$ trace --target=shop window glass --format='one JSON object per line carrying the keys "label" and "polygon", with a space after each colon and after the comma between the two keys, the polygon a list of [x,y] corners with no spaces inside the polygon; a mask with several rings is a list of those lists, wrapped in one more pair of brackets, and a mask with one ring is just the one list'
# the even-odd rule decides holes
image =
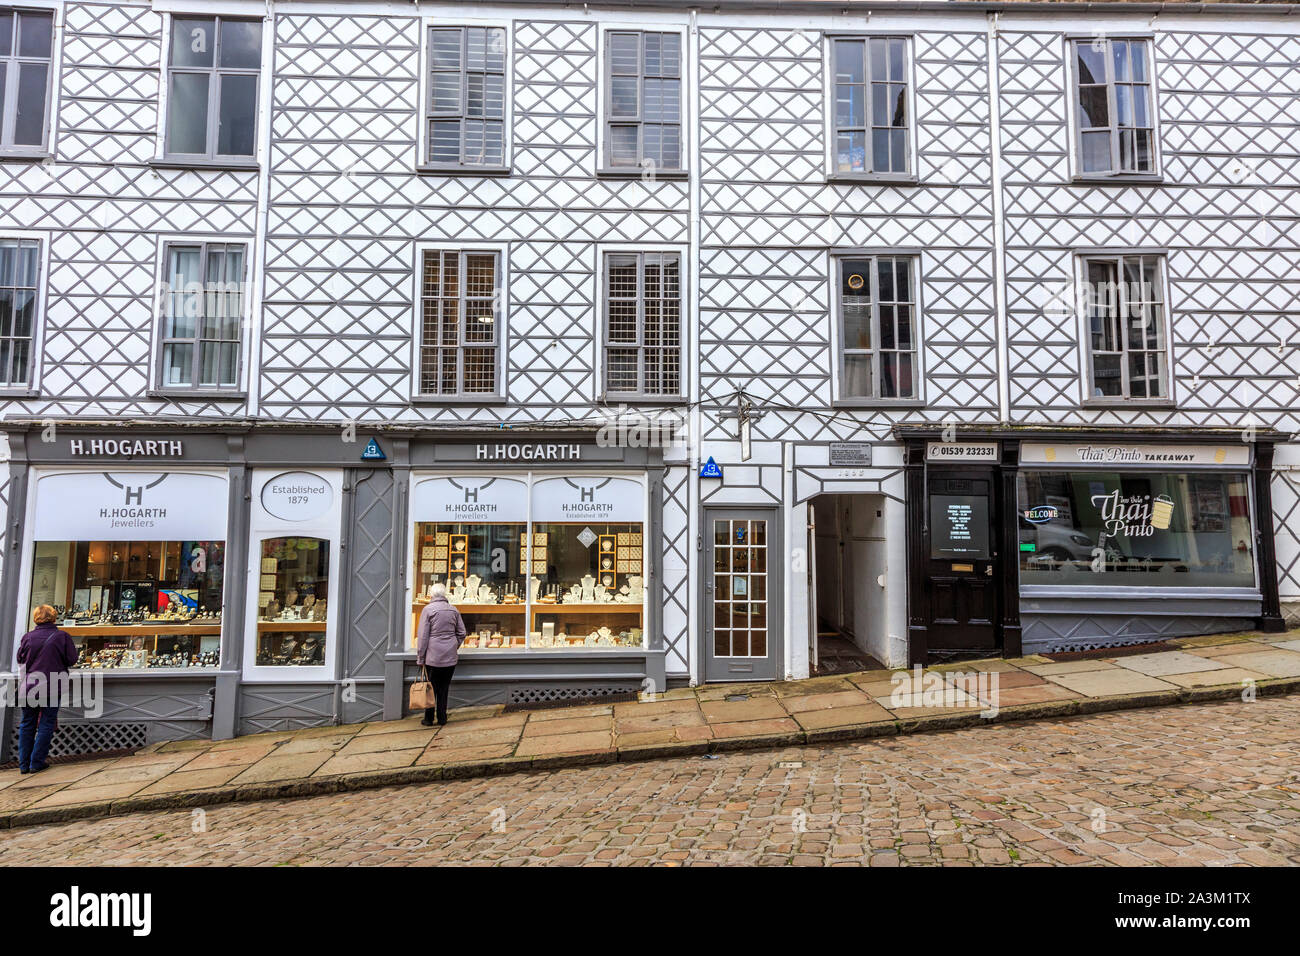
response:
{"label": "shop window glass", "polygon": [[534,524],[533,570],[540,575],[539,596],[533,608],[533,645],[545,648],[602,647],[642,647],[644,591],[643,558],[643,527],[641,523],[568,522]]}
{"label": "shop window glass", "polygon": [[78,669],[128,669],[214,667],[219,666],[224,580],[224,541],[36,541],[33,561],[30,611],[40,604],[53,605],[58,613],[58,625],[70,634],[81,652]]}
{"label": "shop window glass", "polygon": [[526,524],[520,523],[490,524],[421,522],[416,524],[416,578],[418,585],[416,605],[413,609],[415,623],[429,598],[429,590],[434,583],[442,583],[447,587],[449,599],[463,615],[467,631],[466,648],[488,650],[524,649],[527,643],[525,581]]}
{"label": "shop window glass", "polygon": [[1025,471],[1017,476],[1021,584],[1137,586],[1142,587],[1255,587],[1255,581],[1248,480],[1245,474],[1184,473],[1180,474]]}
{"label": "shop window glass", "polygon": [[277,537],[262,541],[258,609],[256,666],[323,666],[326,661],[327,604],[330,573],[330,542],[316,537]]}

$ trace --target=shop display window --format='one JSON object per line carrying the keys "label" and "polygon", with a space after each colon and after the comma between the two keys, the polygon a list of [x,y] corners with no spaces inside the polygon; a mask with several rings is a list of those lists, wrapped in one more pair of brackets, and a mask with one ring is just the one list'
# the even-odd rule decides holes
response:
{"label": "shop display window", "polygon": [[[536,650],[643,648],[645,644],[645,528],[639,518],[644,515],[644,485],[629,478],[593,477],[519,479],[445,478],[424,479],[417,485],[415,518],[468,510],[491,511],[499,521],[417,521],[414,526],[414,603],[412,609],[411,647],[416,646],[419,615],[428,603],[431,586],[441,582],[466,622],[467,638],[462,649],[469,653]],[[526,521],[525,497],[532,498],[532,522]],[[559,515],[583,515],[587,520],[549,520]]]}
{"label": "shop display window", "polygon": [[262,540],[258,596],[256,666],[321,666],[325,664],[330,566],[330,542],[316,537],[276,537]]}
{"label": "shop display window", "polygon": [[1255,587],[1255,574],[1248,477],[1243,474],[1204,473],[1150,473],[1022,471],[1017,478],[1021,584],[1138,586],[1143,587]]}
{"label": "shop display window", "polygon": [[58,626],[68,632],[80,650],[78,669],[214,668],[219,665],[224,581],[224,541],[36,541],[34,548],[30,610],[43,603],[54,606],[58,615]]}

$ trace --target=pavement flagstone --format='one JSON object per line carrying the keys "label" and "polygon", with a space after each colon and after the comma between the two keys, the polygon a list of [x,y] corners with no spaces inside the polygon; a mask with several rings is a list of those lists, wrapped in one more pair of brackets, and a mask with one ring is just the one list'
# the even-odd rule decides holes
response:
{"label": "pavement flagstone", "polygon": [[500,706],[455,710],[444,728],[423,728],[418,715],[395,721],[270,732],[224,741],[185,740],[152,745],[130,756],[56,764],[40,774],[20,775],[16,769],[0,770],[0,828],[150,810],[339,792],[372,787],[623,761],[794,746],[1165,704],[1241,698],[1300,690],[1300,639],[1294,633],[1212,635],[1166,641],[1167,651],[1055,661],[1045,656],[956,662],[924,670],[916,686],[916,670],[877,670],[797,681],[681,688],[638,701],[505,713]]}

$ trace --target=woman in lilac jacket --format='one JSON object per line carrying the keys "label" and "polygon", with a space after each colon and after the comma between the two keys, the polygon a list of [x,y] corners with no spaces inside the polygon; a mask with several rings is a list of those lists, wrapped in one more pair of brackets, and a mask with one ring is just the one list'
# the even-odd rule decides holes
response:
{"label": "woman in lilac jacket", "polygon": [[458,648],[467,635],[462,615],[447,599],[445,584],[437,583],[431,587],[431,600],[422,611],[417,628],[417,662],[427,668],[436,695],[436,708],[427,708],[421,725],[432,726],[435,716],[439,727],[447,723],[447,697],[453,673],[458,660]]}
{"label": "woman in lilac jacket", "polygon": [[71,637],[55,625],[57,614],[50,605],[39,605],[32,614],[35,628],[21,638],[17,659],[23,676],[20,702],[22,707],[19,731],[19,770],[23,774],[47,770],[47,759],[59,709],[57,695],[60,680],[78,660],[79,652]]}

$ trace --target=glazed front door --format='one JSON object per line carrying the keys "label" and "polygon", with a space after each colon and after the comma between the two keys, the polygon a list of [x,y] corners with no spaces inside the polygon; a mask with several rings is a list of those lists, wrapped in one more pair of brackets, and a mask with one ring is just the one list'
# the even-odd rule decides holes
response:
{"label": "glazed front door", "polygon": [[932,471],[929,480],[928,506],[929,550],[926,559],[929,606],[928,646],[931,651],[961,651],[992,650],[998,647],[997,615],[999,582],[994,489],[992,473],[938,474]]}
{"label": "glazed front door", "polygon": [[773,510],[705,512],[705,569],[704,676],[706,681],[774,680],[778,674],[780,634],[779,551],[776,538],[777,516]]}

